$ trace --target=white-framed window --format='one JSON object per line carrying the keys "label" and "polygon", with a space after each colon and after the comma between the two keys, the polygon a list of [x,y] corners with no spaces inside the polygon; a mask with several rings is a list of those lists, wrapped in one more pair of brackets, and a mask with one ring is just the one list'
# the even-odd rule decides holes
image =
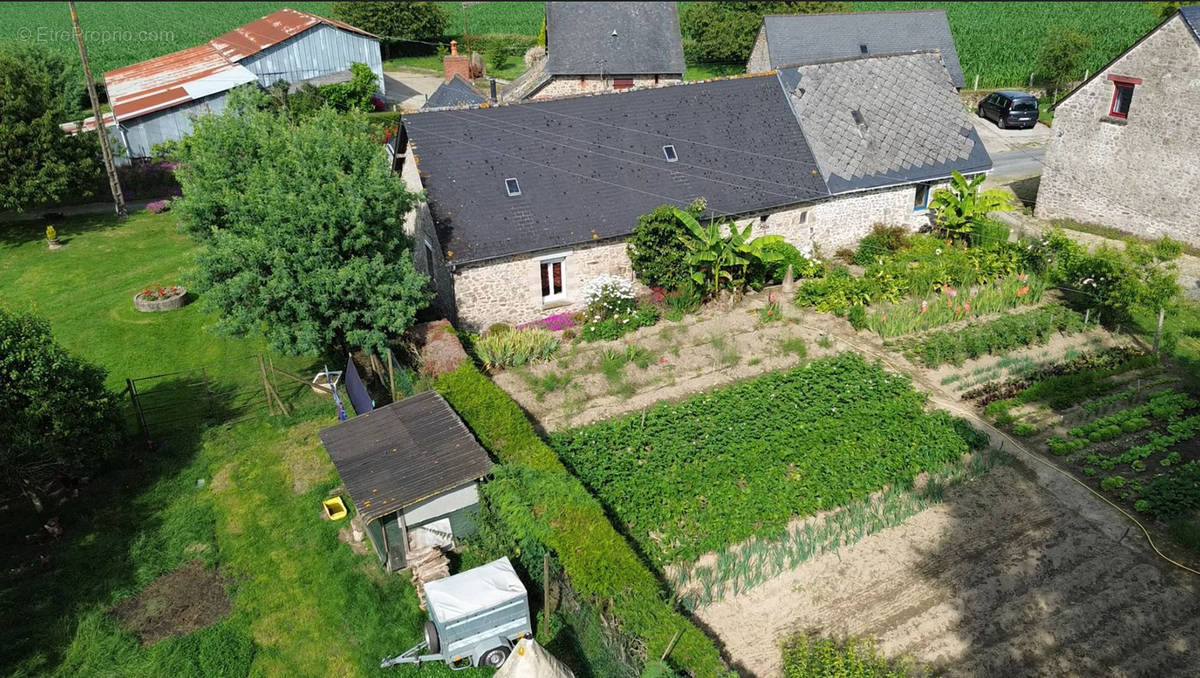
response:
{"label": "white-framed window", "polygon": [[678,156],[674,145],[664,145],[662,148],[664,156],[667,162],[677,162]]}
{"label": "white-framed window", "polygon": [[551,303],[565,299],[565,290],[564,273],[565,255],[539,259],[539,277],[541,298],[543,303]]}
{"label": "white-framed window", "polygon": [[915,189],[914,206],[914,212],[923,212],[927,210],[929,201],[931,188],[929,184],[918,184]]}
{"label": "white-framed window", "polygon": [[506,178],[505,180],[506,192],[509,197],[513,197],[521,195],[521,191],[518,180],[515,178]]}

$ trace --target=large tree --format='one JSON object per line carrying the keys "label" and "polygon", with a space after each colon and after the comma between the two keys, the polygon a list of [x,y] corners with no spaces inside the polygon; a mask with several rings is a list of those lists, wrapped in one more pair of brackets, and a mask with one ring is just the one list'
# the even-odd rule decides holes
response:
{"label": "large tree", "polygon": [[841,2],[794,1],[744,2],[722,2],[690,2],[682,8],[681,27],[685,40],[685,50],[690,61],[705,62],[744,63],[749,57],[763,18],[766,14],[801,14],[850,11],[850,5]]}
{"label": "large tree", "polygon": [[375,1],[371,2],[332,2],[331,12],[335,18],[384,38],[400,38],[441,43],[449,15],[439,4],[431,2]]}
{"label": "large tree", "polygon": [[193,134],[177,146],[178,177],[183,192],[175,207],[186,230],[204,245],[197,257],[195,286],[207,306],[220,312],[219,329],[238,336],[261,332],[272,347],[283,352],[340,354],[350,348],[380,351],[414,322],[416,312],[431,300],[426,277],[415,270],[403,222],[415,199],[388,165],[377,133],[362,113],[342,114],[328,108],[294,121],[271,112],[238,105],[220,115],[197,118]]}
{"label": "large tree", "polygon": [[1068,82],[1083,78],[1082,64],[1085,53],[1092,48],[1092,38],[1071,29],[1059,26],[1052,28],[1045,38],[1037,63],[1039,78],[1057,90]]}
{"label": "large tree", "polygon": [[114,451],[120,439],[120,419],[116,395],[105,389],[105,370],[70,354],[53,340],[48,323],[31,314],[14,312],[0,306],[0,488],[22,492],[37,504],[39,486],[58,474],[87,474]]}
{"label": "large tree", "polygon": [[93,193],[102,174],[98,160],[99,148],[95,134],[67,135],[59,126],[67,116],[68,99],[76,89],[66,62],[62,57],[36,45],[14,42],[0,45],[0,140],[0,210],[21,210],[27,207],[54,202],[69,197],[88,196]]}

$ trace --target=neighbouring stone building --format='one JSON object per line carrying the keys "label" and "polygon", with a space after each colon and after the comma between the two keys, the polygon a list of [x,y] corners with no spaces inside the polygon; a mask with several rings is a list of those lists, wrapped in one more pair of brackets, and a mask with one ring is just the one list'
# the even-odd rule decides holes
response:
{"label": "neighbouring stone building", "polygon": [[685,67],[677,6],[675,2],[547,2],[546,6],[547,54],[507,87],[499,97],[504,101],[551,98],[577,94],[681,83]]}
{"label": "neighbouring stone building", "polygon": [[478,330],[496,322],[521,323],[581,307],[580,287],[601,273],[633,278],[625,242],[640,216],[665,203],[683,206],[704,197],[710,215],[754,223],[754,234],[779,234],[802,250],[829,253],[857,242],[876,223],[924,226],[929,193],[955,170],[969,175],[990,170],[991,161],[960,102],[944,65],[935,51],[834,61],[699,83],[508,105],[415,112],[404,117],[408,144],[400,169],[406,184],[429,198],[408,216],[419,269],[432,273],[438,289],[438,304],[458,326]]}
{"label": "neighbouring stone building", "polygon": [[1063,218],[1102,224],[1151,238],[1166,234],[1200,246],[1200,127],[1194,118],[1200,109],[1200,6],[1185,6],[1065,97],[1056,107],[1036,205],[1037,217],[1047,219]]}
{"label": "neighbouring stone building", "polygon": [[964,76],[944,9],[791,15],[768,15],[764,17],[747,65],[747,73],[765,72],[770,69],[866,55],[888,54],[938,50],[956,88],[964,87]]}

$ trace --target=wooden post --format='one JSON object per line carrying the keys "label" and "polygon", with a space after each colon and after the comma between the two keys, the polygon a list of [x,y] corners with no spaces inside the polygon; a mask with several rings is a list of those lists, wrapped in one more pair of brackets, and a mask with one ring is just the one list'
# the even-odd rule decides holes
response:
{"label": "wooden post", "polygon": [[273,365],[273,359],[268,356],[269,371],[271,376],[272,394],[274,395],[276,402],[284,415],[289,414],[289,411],[279,395],[277,381],[275,380],[276,370]]}
{"label": "wooden post", "polygon": [[549,640],[548,636],[550,625],[551,602],[550,595],[550,574],[549,553],[543,553],[543,591],[544,613],[543,636],[544,640]]}
{"label": "wooden post", "polygon": [[980,77],[979,73],[976,73],[974,81],[974,90],[978,91],[979,87],[979,81]]}
{"label": "wooden post", "polygon": [[665,661],[667,657],[670,653],[683,631],[682,629],[677,630],[666,647],[660,658],[660,661]]}
{"label": "wooden post", "polygon": [[273,415],[275,411],[271,396],[271,389],[262,355],[258,353],[257,359],[265,397],[269,413]]}
{"label": "wooden post", "polygon": [[134,382],[130,379],[127,379],[127,385],[138,420],[143,433],[144,439],[148,444],[149,436],[148,426],[140,402]]}
{"label": "wooden post", "polygon": [[1090,307],[1085,310],[1085,318],[1084,322],[1085,330],[1090,318]]}
{"label": "wooden post", "polygon": [[1033,81],[1035,73],[1031,72],[1029,79],[1029,83],[1028,88],[1032,88]]}
{"label": "wooden post", "polygon": [[1163,308],[1158,309],[1157,326],[1154,341],[1154,352],[1158,354],[1165,316],[1165,309]]}
{"label": "wooden post", "polygon": [[385,355],[387,359],[387,367],[390,391],[393,402],[397,400],[397,396],[395,386],[393,362],[394,364],[394,356],[390,347],[387,346]]}

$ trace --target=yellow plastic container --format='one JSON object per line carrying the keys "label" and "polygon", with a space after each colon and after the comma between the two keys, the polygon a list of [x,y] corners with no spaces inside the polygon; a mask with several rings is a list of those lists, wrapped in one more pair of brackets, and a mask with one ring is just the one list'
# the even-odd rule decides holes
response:
{"label": "yellow plastic container", "polygon": [[340,496],[336,496],[326,500],[322,504],[326,514],[330,520],[337,521],[345,518],[348,512],[346,506]]}

